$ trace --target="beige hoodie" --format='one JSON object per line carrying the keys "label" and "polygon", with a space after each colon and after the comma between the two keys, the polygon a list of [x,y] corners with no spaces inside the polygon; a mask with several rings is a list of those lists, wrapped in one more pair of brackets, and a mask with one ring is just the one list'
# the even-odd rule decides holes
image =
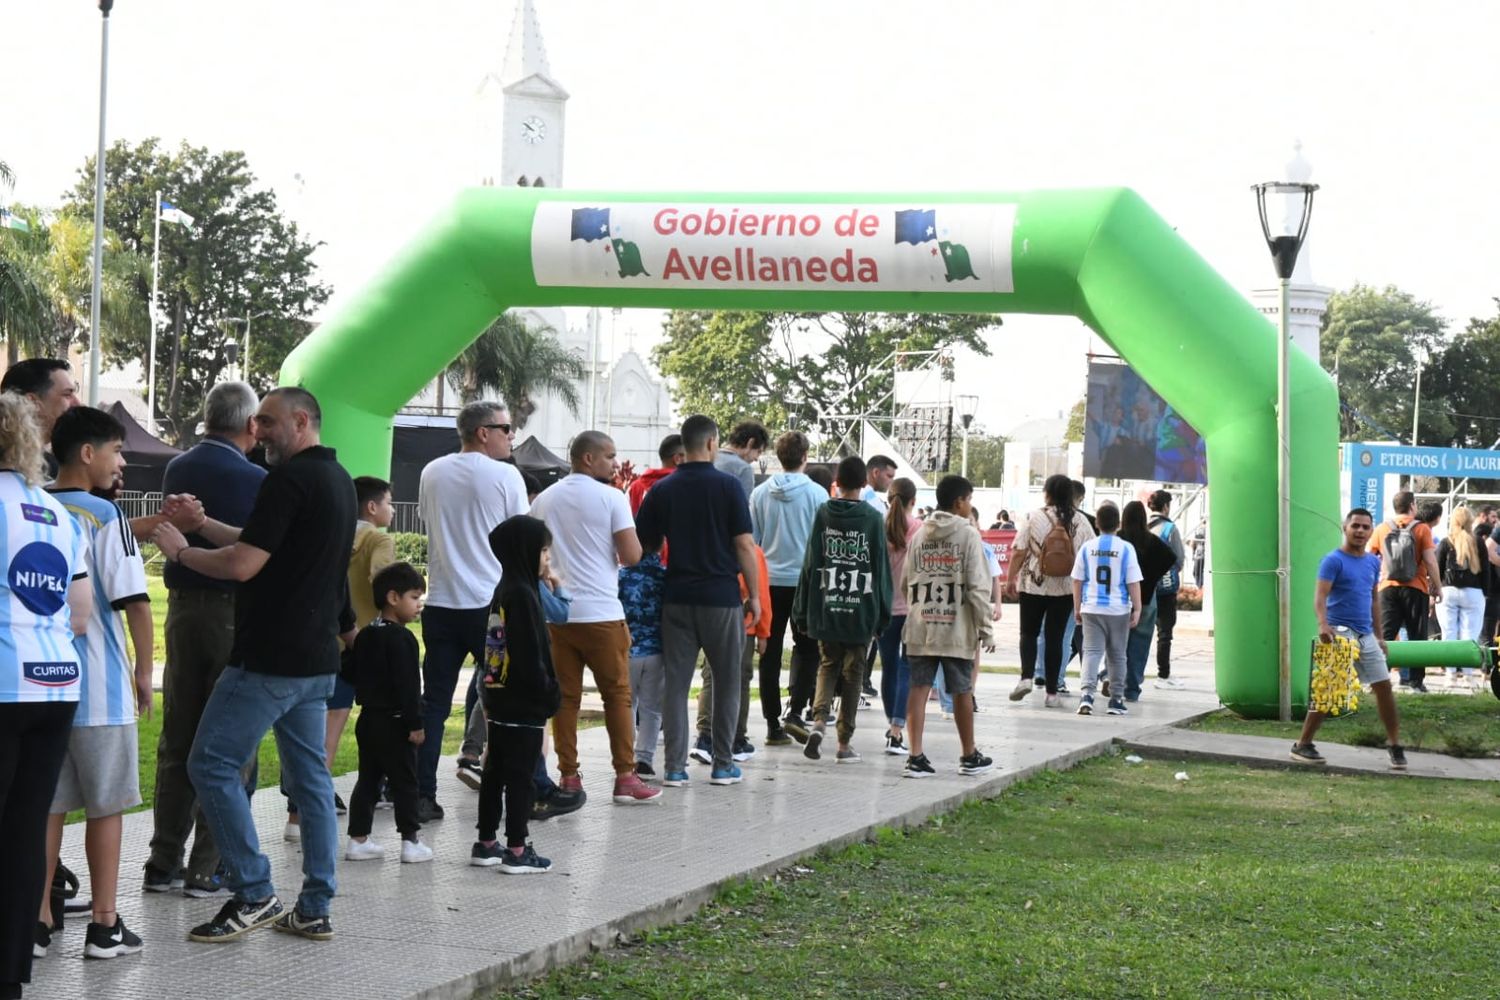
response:
{"label": "beige hoodie", "polygon": [[908,547],[905,565],[905,594],[910,608],[902,634],[909,655],[973,659],[980,642],[990,641],[992,633],[990,593],[992,584],[979,533],[967,520],[939,510],[927,518]]}

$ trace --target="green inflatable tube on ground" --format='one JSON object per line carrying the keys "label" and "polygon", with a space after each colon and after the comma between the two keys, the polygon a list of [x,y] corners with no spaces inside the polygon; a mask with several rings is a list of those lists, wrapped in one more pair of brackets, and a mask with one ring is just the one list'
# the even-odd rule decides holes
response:
{"label": "green inflatable tube on ground", "polygon": [[1481,668],[1488,664],[1488,651],[1475,640],[1443,640],[1439,641],[1392,641],[1387,644],[1389,665],[1392,670],[1423,667]]}
{"label": "green inflatable tube on ground", "polygon": [[[324,436],[353,474],[389,472],[392,416],[502,311],[514,307],[584,306],[712,309],[1073,314],[1092,327],[1206,438],[1213,498],[1216,687],[1223,702],[1246,716],[1275,716],[1278,705],[1276,613],[1276,330],[1132,191],[1121,189],[1012,193],[692,194],[484,188],[464,191],[365,289],[287,356],[281,382],[302,385],[320,398],[325,414]],[[1314,637],[1312,567],[1339,542],[1336,391],[1313,359],[1291,352],[1292,444],[1293,648],[1306,649]],[[994,361],[996,386],[1041,373],[1009,370]],[[1294,705],[1306,706],[1308,677],[1294,670]]]}

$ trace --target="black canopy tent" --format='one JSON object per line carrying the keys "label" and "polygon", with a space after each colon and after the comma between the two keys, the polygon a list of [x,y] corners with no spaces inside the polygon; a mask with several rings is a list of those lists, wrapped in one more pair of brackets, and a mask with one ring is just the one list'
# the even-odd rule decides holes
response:
{"label": "black canopy tent", "polygon": [[150,492],[161,492],[165,467],[170,460],[183,452],[152,435],[133,418],[121,402],[115,401],[107,411],[125,426],[126,435],[124,447],[126,462],[124,489],[129,491]]}
{"label": "black canopy tent", "polygon": [[[421,470],[433,459],[459,451],[459,438],[451,427],[398,426],[394,427],[391,478],[393,499],[398,502],[417,502]],[[568,474],[570,467],[568,462],[554,454],[533,436],[514,448],[513,457],[518,468],[535,477],[544,488]]]}

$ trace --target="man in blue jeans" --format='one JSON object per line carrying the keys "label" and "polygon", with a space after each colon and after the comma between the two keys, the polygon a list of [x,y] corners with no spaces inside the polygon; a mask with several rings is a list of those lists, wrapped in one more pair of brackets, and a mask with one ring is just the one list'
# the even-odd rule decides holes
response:
{"label": "man in blue jeans", "polygon": [[[196,533],[221,548],[189,548],[184,537],[169,525],[158,529],[155,539],[166,558],[206,577],[241,582],[236,605],[235,641],[228,664],[210,695],[188,760],[188,772],[229,875],[227,884],[235,893],[213,919],[190,930],[191,941],[223,943],[273,921],[277,929],[316,940],[331,940],[330,902],[334,894],[338,836],[332,784],[324,756],[326,705],[339,664],[340,642],[352,643],[355,620],[348,596],[347,571],[357,510],[353,483],[330,449],[320,445],[321,411],[315,398],[303,389],[287,387],[270,392],[255,415],[255,438],[264,445],[270,469],[243,530],[207,518]],[[284,786],[301,811],[304,884],[294,908],[287,912],[275,894],[268,858],[262,853],[240,774],[268,729],[275,731]]]}

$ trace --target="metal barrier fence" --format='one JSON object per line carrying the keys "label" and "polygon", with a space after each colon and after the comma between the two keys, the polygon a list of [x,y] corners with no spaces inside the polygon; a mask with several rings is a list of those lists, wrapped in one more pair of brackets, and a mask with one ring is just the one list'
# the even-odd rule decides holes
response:
{"label": "metal barrier fence", "polygon": [[[120,491],[115,500],[129,518],[152,515],[159,512],[163,497],[162,493],[156,492]],[[425,534],[426,528],[419,514],[417,502],[394,502],[394,518],[389,531]]]}

